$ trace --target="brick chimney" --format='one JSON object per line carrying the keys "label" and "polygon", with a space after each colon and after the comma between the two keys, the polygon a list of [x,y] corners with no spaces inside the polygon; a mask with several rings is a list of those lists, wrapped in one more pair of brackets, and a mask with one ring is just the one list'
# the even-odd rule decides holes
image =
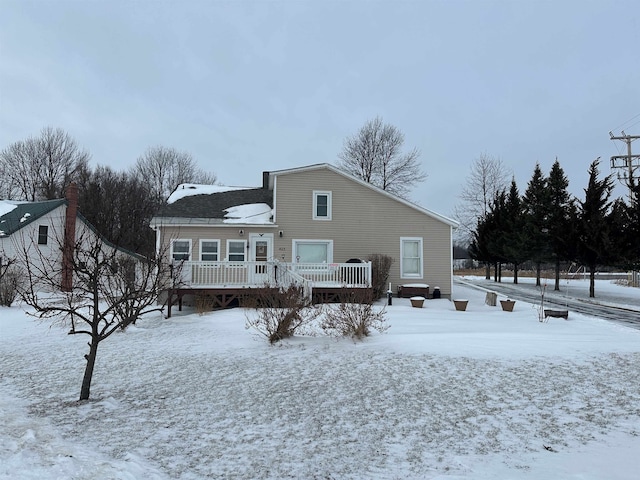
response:
{"label": "brick chimney", "polygon": [[65,221],[62,266],[62,276],[61,289],[68,292],[72,291],[73,285],[73,259],[75,242],[76,228],[76,222],[78,210],[78,188],[75,183],[71,183],[66,190],[65,196],[68,203],[67,205]]}

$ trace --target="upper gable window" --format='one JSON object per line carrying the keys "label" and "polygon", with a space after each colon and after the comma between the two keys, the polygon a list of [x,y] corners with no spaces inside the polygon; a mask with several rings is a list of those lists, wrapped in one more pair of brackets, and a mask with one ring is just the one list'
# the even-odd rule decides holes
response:
{"label": "upper gable window", "polygon": [[44,225],[40,225],[39,227],[38,234],[38,245],[47,245],[48,243],[48,226]]}
{"label": "upper gable window", "polygon": [[332,191],[313,191],[313,220],[331,220],[332,214]]}

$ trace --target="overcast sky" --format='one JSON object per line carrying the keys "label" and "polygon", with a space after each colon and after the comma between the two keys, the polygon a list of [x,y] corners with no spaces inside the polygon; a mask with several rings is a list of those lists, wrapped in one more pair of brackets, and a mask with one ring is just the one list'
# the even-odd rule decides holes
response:
{"label": "overcast sky", "polygon": [[[522,194],[538,161],[546,175],[557,156],[568,177],[572,194],[582,195],[591,161],[602,156],[601,172],[610,174],[609,156],[625,153],[623,143],[609,140],[609,131],[640,135],[640,1],[594,1],[584,0],[514,1],[258,1],[48,1],[0,0],[0,148],[39,133],[44,126],[61,127],[92,154],[93,163],[125,170],[150,146],[162,145],[190,152],[203,169],[215,172],[225,185],[260,186],[262,170],[275,170],[322,162],[335,163],[345,139],[377,115],[403,132],[407,149],[418,147],[428,179],[411,194],[416,202],[443,215],[451,215],[472,162],[483,154],[500,158],[514,173]],[[640,141],[633,147],[640,153]]]}

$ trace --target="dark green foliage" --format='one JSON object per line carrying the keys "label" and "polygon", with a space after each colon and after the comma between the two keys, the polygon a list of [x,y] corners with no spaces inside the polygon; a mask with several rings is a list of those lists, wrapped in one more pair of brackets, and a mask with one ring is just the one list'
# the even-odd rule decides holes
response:
{"label": "dark green foliage", "polygon": [[555,264],[555,282],[554,289],[559,291],[560,273],[560,267],[561,261],[575,258],[575,221],[575,206],[572,198],[567,190],[569,183],[557,159],[551,169],[547,182],[549,209],[546,224],[549,247],[548,251],[550,260]]}
{"label": "dark green foliage", "polygon": [[539,164],[536,164],[532,178],[529,182],[523,198],[523,206],[525,218],[524,228],[523,230],[526,241],[523,245],[528,258],[537,264],[536,285],[540,285],[540,264],[549,257],[549,241],[547,227],[547,220],[550,208],[550,203],[549,192],[547,188],[547,181],[542,173]]}
{"label": "dark green foliage", "polygon": [[588,186],[585,190],[585,199],[579,203],[577,231],[577,259],[590,270],[590,297],[595,297],[595,270],[600,265],[608,265],[616,260],[615,244],[612,240],[614,222],[612,216],[612,204],[609,199],[613,188],[612,177],[608,176],[603,179],[598,179],[599,173],[598,166],[600,161],[596,160],[590,165]]}

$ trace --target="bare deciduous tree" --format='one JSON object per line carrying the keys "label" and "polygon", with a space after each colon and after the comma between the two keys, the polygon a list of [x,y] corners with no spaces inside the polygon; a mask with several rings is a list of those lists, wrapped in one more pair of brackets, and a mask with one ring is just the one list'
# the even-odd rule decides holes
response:
{"label": "bare deciduous tree", "polygon": [[[70,329],[69,334],[83,334],[89,337],[89,353],[85,355],[86,363],[79,400],[88,399],[99,344],[117,331],[124,329],[145,314],[163,309],[157,302],[158,294],[167,287],[169,277],[166,262],[154,261],[127,253],[104,241],[88,228],[84,228],[72,245],[71,255],[65,255],[69,261],[68,267],[73,275],[73,288],[69,291],[61,291],[64,265],[60,255],[49,255],[42,253],[24,238],[19,246],[20,258],[25,267],[27,284],[21,294],[22,299],[35,310],[32,315],[42,319],[49,319]],[[63,250],[64,235],[55,234],[58,250]]]}
{"label": "bare deciduous tree", "polygon": [[88,169],[89,153],[80,149],[75,141],[70,135],[60,128],[45,127],[37,137],[31,137],[25,140],[13,143],[0,152],[0,172],[5,180],[3,196],[30,201],[55,199],[63,196],[64,187],[70,183],[79,172]]}
{"label": "bare deciduous tree", "polygon": [[342,152],[338,155],[341,161],[338,166],[343,170],[363,180],[398,196],[406,197],[411,189],[426,178],[426,174],[421,168],[419,161],[420,152],[415,148],[405,153],[401,152],[404,144],[404,134],[391,124],[384,124],[380,116],[368,122],[353,136],[345,140]]}
{"label": "bare deciduous tree", "polygon": [[484,219],[490,210],[492,202],[497,192],[507,189],[513,173],[503,163],[501,159],[482,154],[479,158],[475,159],[472,164],[471,169],[466,179],[464,187],[459,197],[461,202],[454,207],[454,216],[460,225],[457,235],[462,243],[469,244],[479,220]]}
{"label": "bare deciduous tree", "polygon": [[135,173],[146,180],[158,204],[164,202],[177,186],[182,183],[216,184],[217,180],[216,174],[206,172],[198,168],[191,154],[168,147],[156,146],[148,149],[137,161],[133,168]]}

